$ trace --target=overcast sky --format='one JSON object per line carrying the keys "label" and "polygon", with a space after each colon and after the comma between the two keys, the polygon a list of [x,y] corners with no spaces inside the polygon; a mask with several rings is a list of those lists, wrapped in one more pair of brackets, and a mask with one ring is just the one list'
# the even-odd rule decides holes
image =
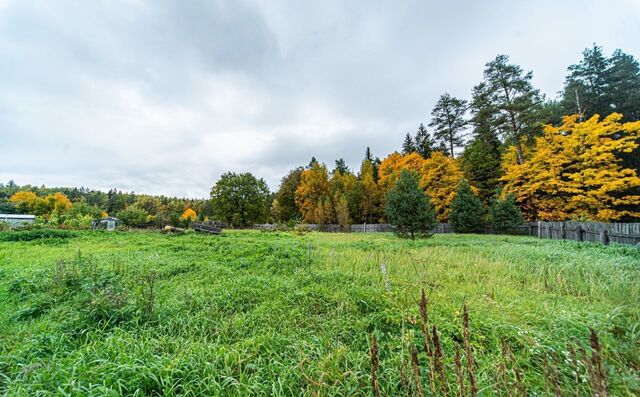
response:
{"label": "overcast sky", "polygon": [[484,64],[500,53],[508,54],[512,61],[534,72],[534,84],[548,96],[555,97],[563,82],[567,66],[578,61],[584,48],[597,41],[610,54],[616,47],[640,57],[640,0],[583,1],[326,1],[200,1],[126,1],[0,0],[0,181],[53,186],[85,186],[105,190],[112,187],[142,193],[205,197],[218,177],[225,171],[250,172],[265,179],[273,190],[287,170],[309,162],[312,155],[332,167],[336,158],[344,157],[352,168],[357,168],[367,145],[380,157],[400,148],[405,132],[414,132],[420,122],[428,124],[430,111],[441,92],[468,99],[472,87],[480,81]]}

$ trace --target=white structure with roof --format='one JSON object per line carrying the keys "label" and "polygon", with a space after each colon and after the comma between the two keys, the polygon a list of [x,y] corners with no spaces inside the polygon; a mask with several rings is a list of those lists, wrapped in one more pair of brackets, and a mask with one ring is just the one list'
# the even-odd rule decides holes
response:
{"label": "white structure with roof", "polygon": [[32,225],[35,221],[35,215],[19,214],[0,214],[0,222],[8,223],[11,227],[15,227],[25,225]]}

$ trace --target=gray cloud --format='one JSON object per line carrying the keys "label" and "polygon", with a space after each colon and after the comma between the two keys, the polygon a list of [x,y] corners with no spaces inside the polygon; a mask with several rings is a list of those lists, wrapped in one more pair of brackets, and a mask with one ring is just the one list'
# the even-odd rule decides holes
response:
{"label": "gray cloud", "polygon": [[76,2],[59,0],[50,2],[0,1],[0,181],[53,185],[81,185],[104,189],[112,187],[140,192],[204,197],[220,174],[228,170],[254,172],[276,189],[280,177],[294,166],[307,163],[312,155],[328,163],[341,156],[356,168],[368,144],[380,156],[398,148],[405,133],[428,121],[429,111],[442,92],[468,98],[472,86],[480,81],[483,65],[499,53],[507,53],[527,70],[533,70],[536,85],[551,97],[561,88],[567,65],[578,61],[582,49],[595,41],[610,51],[619,47],[637,56],[640,52],[639,35],[640,6],[634,1],[544,1],[532,3],[505,1],[469,2],[410,1],[399,3],[326,1],[322,2],[204,1],[134,1]]}

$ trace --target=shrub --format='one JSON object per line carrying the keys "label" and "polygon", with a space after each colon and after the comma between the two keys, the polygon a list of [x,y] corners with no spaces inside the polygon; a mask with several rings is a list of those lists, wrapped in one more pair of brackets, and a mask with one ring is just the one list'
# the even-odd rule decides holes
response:
{"label": "shrub", "polygon": [[138,208],[134,206],[130,206],[125,209],[121,211],[116,216],[121,220],[123,224],[130,227],[142,225],[146,223],[147,218],[148,214],[145,210]]}
{"label": "shrub", "polygon": [[464,178],[459,184],[454,200],[452,204],[451,213],[449,220],[453,228],[456,233],[468,233],[481,232],[484,226],[485,212],[482,202],[473,192],[468,182]]}
{"label": "shrub", "polygon": [[33,229],[31,230],[21,230],[0,232],[0,241],[28,241],[44,239],[60,239],[60,240],[72,238],[77,236],[77,234],[67,230],[45,229]]}
{"label": "shrub", "polygon": [[395,227],[395,233],[401,237],[409,237],[414,240],[417,237],[430,237],[435,226],[436,222],[435,210],[431,203],[428,195],[419,187],[418,176],[414,173],[403,170],[394,187],[388,192],[387,197],[385,210],[388,222]]}

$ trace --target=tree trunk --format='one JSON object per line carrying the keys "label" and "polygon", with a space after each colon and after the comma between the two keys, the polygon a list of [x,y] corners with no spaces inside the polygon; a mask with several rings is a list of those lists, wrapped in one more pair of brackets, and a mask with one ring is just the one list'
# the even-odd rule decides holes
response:
{"label": "tree trunk", "polygon": [[520,140],[518,139],[516,142],[516,148],[517,152],[518,162],[520,165],[524,163],[524,159],[523,150]]}

